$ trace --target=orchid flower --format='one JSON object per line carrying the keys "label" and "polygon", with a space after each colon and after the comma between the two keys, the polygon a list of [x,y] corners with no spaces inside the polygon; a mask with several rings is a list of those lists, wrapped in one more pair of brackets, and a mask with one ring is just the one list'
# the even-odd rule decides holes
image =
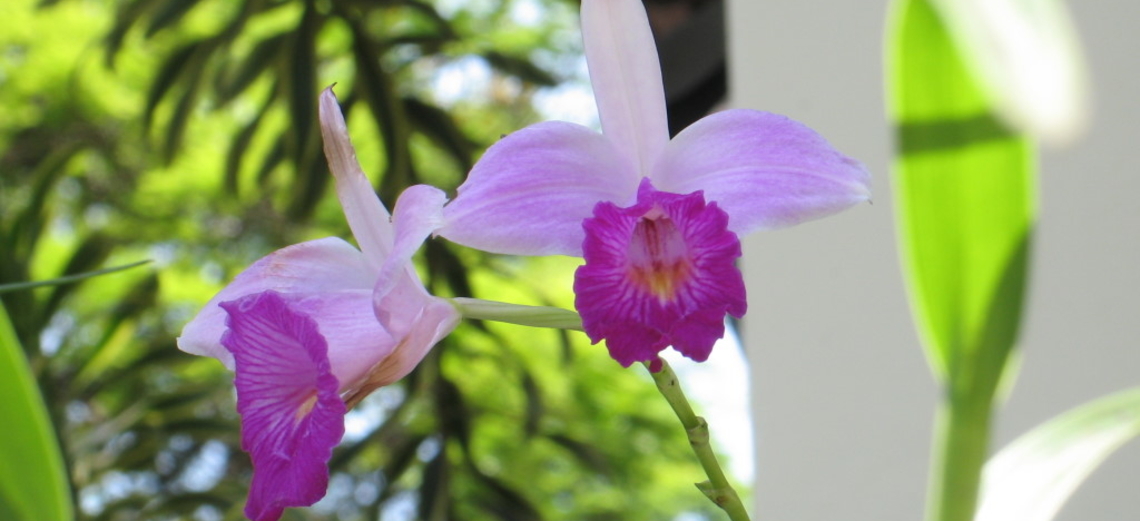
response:
{"label": "orchid flower", "polygon": [[595,344],[604,339],[612,356],[625,367],[637,361],[652,361],[669,345],[697,362],[707,358],[715,341],[723,335],[725,313],[740,318],[746,310],[744,283],[733,263],[740,254],[739,236],[753,231],[790,225],[834,213],[870,198],[869,174],[859,163],[839,153],[811,129],[786,117],[753,110],[726,110],[701,119],[669,140],[660,65],[644,8],[639,0],[582,0],[581,17],[585,52],[603,133],[566,122],[543,122],[509,134],[487,150],[444,211],[444,222],[438,234],[458,243],[491,252],[526,255],[560,254],[585,257],[575,276],[576,303],[584,330]]}
{"label": "orchid flower", "polygon": [[325,152],[336,181],[336,191],[360,250],[337,237],[314,240],[283,248],[254,263],[217,294],[184,329],[178,341],[179,348],[190,353],[214,357],[235,372],[238,408],[242,418],[242,448],[251,455],[254,473],[245,512],[253,521],[277,520],[286,507],[311,505],[325,494],[329,477],[327,465],[332,450],[343,436],[345,412],[373,390],[400,379],[413,369],[433,346],[457,325],[460,313],[446,300],[429,295],[410,264],[411,256],[440,221],[444,193],[425,185],[410,188],[399,197],[393,217],[388,214],[357,162],[342,114],[330,87],[320,97],[320,119]]}

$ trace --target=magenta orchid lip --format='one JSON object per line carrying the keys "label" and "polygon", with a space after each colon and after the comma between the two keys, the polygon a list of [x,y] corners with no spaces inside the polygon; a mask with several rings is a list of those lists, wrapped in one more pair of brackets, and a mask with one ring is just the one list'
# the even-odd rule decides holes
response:
{"label": "magenta orchid lip", "polygon": [[229,316],[222,343],[234,356],[236,369],[237,407],[242,419],[242,448],[251,455],[254,471],[245,513],[253,520],[277,520],[286,507],[311,505],[324,496],[329,479],[328,460],[344,433],[344,416],[347,409],[338,392],[339,383],[331,371],[327,344],[313,318],[292,309],[280,293],[267,291],[220,304]]}
{"label": "magenta orchid lip", "polygon": [[598,203],[593,217],[585,221],[584,265],[575,272],[575,305],[581,314],[584,330],[594,343],[605,339],[611,356],[625,367],[637,362],[652,362],[660,351],[670,346],[693,360],[706,361],[715,342],[724,335],[724,314],[741,317],[747,308],[742,275],[734,264],[741,254],[739,238],[727,229],[728,216],[713,203],[706,204],[701,193],[679,195],[656,191],[647,178],[641,185],[636,204],[622,209],[611,203]]}

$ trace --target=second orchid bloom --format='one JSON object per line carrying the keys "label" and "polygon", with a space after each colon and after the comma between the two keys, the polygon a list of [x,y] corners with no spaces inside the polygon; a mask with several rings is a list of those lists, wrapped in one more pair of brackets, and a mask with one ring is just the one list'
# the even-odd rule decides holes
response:
{"label": "second orchid bloom", "polygon": [[282,249],[254,263],[210,301],[184,329],[177,343],[183,351],[217,358],[235,373],[238,410],[242,419],[242,448],[252,456],[253,477],[245,512],[254,521],[277,520],[286,507],[311,505],[324,496],[329,478],[328,459],[344,433],[343,419],[346,411],[370,393],[407,375],[437,342],[455,328],[461,315],[448,301],[429,295],[411,265],[411,256],[440,221],[439,212],[445,199],[441,191],[424,185],[411,188],[401,196],[391,217],[358,164],[337,101],[329,88],[320,97],[321,130],[330,167],[336,181],[337,194],[360,250],[337,238],[317,239]]}

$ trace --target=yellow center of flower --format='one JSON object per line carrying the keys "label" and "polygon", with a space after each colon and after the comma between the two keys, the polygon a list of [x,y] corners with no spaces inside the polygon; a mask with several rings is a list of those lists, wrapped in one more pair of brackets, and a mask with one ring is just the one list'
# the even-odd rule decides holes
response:
{"label": "yellow center of flower", "polygon": [[299,423],[307,417],[314,407],[318,399],[318,398],[315,390],[310,393],[308,397],[300,406],[296,411],[294,419],[295,423]]}
{"label": "yellow center of flower", "polygon": [[629,247],[629,278],[636,286],[654,296],[663,304],[674,299],[677,293],[689,279],[693,271],[693,266],[688,254],[688,247],[682,234],[673,221],[659,207],[655,206],[641,218],[635,226]]}

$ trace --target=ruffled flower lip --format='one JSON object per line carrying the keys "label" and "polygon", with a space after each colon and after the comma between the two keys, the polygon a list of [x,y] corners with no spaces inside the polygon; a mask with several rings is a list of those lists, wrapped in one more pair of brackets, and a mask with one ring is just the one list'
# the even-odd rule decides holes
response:
{"label": "ruffled flower lip", "polygon": [[285,296],[273,291],[266,291],[219,304],[228,315],[228,329],[221,342],[234,356],[237,408],[242,418],[242,449],[250,454],[254,471],[245,513],[253,521],[275,521],[286,507],[309,506],[325,495],[329,478],[328,461],[344,433],[345,405],[338,392],[339,383],[331,372],[326,341],[312,318],[291,308]]}
{"label": "ruffled flower lip", "polygon": [[737,235],[727,229],[728,215],[714,203],[706,203],[701,191],[683,195],[657,191],[647,178],[639,186],[637,203],[624,209],[606,201],[596,205],[593,217],[585,220],[584,263],[575,273],[576,307],[581,315],[585,331],[594,343],[605,340],[612,357],[626,367],[637,361],[652,362],[663,349],[672,346],[687,357],[700,362],[706,360],[714,343],[724,335],[724,314],[742,317],[746,310],[745,287],[735,261],[742,253]]}

